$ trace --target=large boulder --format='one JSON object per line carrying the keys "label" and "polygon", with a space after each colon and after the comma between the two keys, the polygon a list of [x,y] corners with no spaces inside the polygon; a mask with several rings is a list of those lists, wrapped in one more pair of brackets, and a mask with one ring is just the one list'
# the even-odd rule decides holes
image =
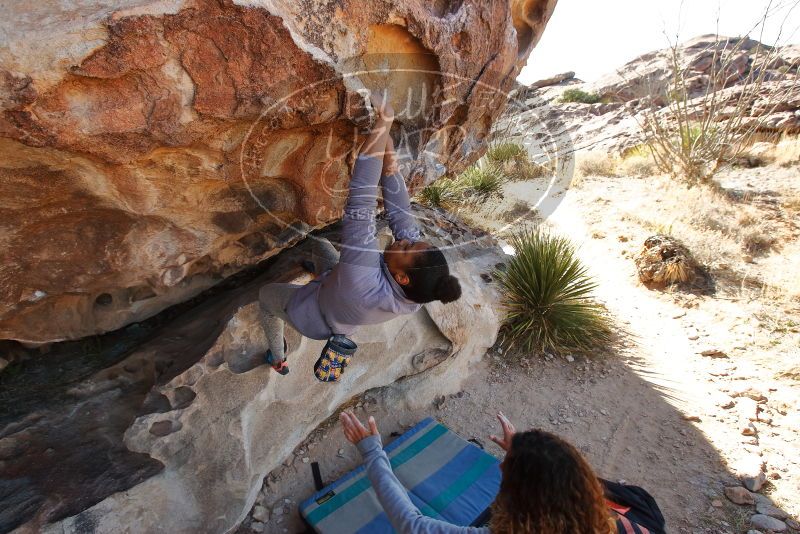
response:
{"label": "large boulder", "polygon": [[359,90],[389,86],[398,117],[396,132],[412,185],[424,184],[473,162],[485,149],[486,136],[506,103],[507,93],[549,19],[557,0],[348,0],[341,2],[278,0],[87,0],[6,4],[0,23],[0,242],[0,338],[39,343],[97,334],[146,318],[281,250],[312,230],[339,218],[354,156],[370,116]]}
{"label": "large boulder", "polygon": [[[112,364],[74,382],[64,392],[58,387],[72,367],[68,361],[53,362],[52,383],[42,383],[43,369],[37,374],[38,401],[24,389],[26,378],[19,379],[23,393],[8,383],[10,416],[0,409],[0,531],[63,533],[228,532],[239,524],[253,505],[265,475],[278,466],[311,431],[356,395],[381,386],[396,409],[423,407],[440,395],[457,392],[477,362],[496,339],[499,326],[498,293],[486,279],[505,257],[491,238],[470,230],[438,212],[419,209],[426,238],[444,250],[463,287],[463,298],[451,304],[431,303],[414,315],[402,316],[383,324],[360,328],[353,338],[360,347],[339,384],[321,384],[311,371],[324,343],[305,339],[288,327],[286,333],[291,373],[284,378],[261,363],[267,344],[258,321],[257,291],[266,281],[305,281],[298,265],[308,251],[308,241],[282,254],[261,277],[240,288],[221,293],[165,325],[161,333]],[[95,355],[94,362],[110,358],[106,355]]]}

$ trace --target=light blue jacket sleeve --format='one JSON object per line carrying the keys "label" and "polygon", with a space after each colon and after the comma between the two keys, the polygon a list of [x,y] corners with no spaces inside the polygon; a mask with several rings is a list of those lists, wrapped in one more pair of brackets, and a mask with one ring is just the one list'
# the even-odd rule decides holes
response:
{"label": "light blue jacket sleeve", "polygon": [[382,448],[379,436],[370,436],[361,440],[357,446],[364,460],[367,474],[377,495],[378,499],[395,530],[401,534],[489,534],[489,528],[462,527],[424,516],[414,505],[408,496],[405,489],[393,473],[388,457]]}
{"label": "light blue jacket sleeve", "polygon": [[381,185],[385,209],[389,219],[389,224],[395,239],[400,240],[407,239],[411,241],[418,241],[422,238],[410,209],[410,201],[406,183],[400,172],[381,177]]}

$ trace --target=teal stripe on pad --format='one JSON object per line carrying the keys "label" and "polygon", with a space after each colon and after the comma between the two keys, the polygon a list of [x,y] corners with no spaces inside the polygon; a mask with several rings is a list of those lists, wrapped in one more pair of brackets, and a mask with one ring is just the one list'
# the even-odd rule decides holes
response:
{"label": "teal stripe on pad", "polygon": [[[361,479],[333,497],[307,515],[307,519],[310,524],[315,525],[358,495],[370,488],[371,483],[364,471]],[[395,456],[390,459],[390,464],[393,469],[407,462],[441,436],[448,432],[447,428],[440,424],[436,425]]]}
{"label": "teal stripe on pad", "polygon": [[429,503],[430,508],[434,510],[438,517],[445,508],[446,508],[469,487],[489,468],[495,465],[496,460],[487,454],[483,454],[478,457],[473,465],[460,476],[452,484]]}
{"label": "teal stripe on pad", "polygon": [[437,439],[448,432],[447,428],[440,424],[436,425],[411,444],[396,455],[390,458],[391,467],[394,469],[410,460]]}

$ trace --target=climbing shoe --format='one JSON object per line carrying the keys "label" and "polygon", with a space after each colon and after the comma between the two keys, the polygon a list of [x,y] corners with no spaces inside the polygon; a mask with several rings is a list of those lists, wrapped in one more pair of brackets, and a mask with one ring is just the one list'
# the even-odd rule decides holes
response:
{"label": "climbing shoe", "polygon": [[342,335],[335,335],[330,337],[314,367],[314,374],[317,379],[323,382],[337,382],[350,362],[351,358],[356,351],[357,345],[350,339]]}
{"label": "climbing shoe", "polygon": [[[266,363],[270,365],[275,371],[282,375],[286,375],[289,373],[289,369],[286,357],[281,361],[276,363],[275,358],[272,353],[270,349],[266,351],[265,358]],[[284,350],[284,355],[286,356],[288,349],[285,337],[283,340]]]}

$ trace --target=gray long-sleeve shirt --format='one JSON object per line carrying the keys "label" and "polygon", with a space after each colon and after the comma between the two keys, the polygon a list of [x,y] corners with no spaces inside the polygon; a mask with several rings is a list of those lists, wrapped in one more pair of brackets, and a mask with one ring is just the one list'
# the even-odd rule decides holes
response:
{"label": "gray long-sleeve shirt", "polygon": [[351,335],[359,325],[382,323],[402,314],[415,313],[421,306],[408,299],[389,272],[379,248],[375,221],[380,183],[391,230],[396,239],[420,240],[420,234],[410,210],[409,195],[403,178],[399,173],[381,177],[383,161],[381,157],[359,156],[355,164],[341,226],[341,255],[339,263],[331,270],[297,290],[287,305],[286,312],[294,327],[304,336],[314,339],[326,339],[333,334]]}
{"label": "gray long-sleeve shirt", "polygon": [[485,527],[468,527],[458,526],[425,516],[414,505],[408,496],[405,489],[392,471],[390,461],[382,448],[380,436],[369,436],[359,441],[357,447],[363,456],[366,471],[380,503],[388,517],[394,529],[401,534],[489,534],[490,530]]}

